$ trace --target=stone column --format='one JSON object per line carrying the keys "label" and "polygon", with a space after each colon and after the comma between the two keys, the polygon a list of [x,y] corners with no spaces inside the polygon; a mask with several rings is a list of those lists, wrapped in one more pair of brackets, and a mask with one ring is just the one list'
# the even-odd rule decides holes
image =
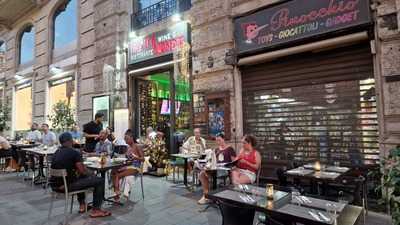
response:
{"label": "stone column", "polygon": [[32,87],[33,91],[32,95],[32,101],[33,107],[32,111],[33,117],[33,121],[38,123],[42,123],[46,121],[45,115],[46,103],[46,87],[47,81],[49,60],[50,46],[48,36],[48,19],[47,10],[42,10],[39,14],[35,21],[34,25],[35,29],[35,63],[33,67],[34,73],[32,80]]}
{"label": "stone column", "polygon": [[120,80],[124,80],[125,63],[124,58],[124,44],[127,38],[129,29],[129,10],[131,6],[130,1],[108,0],[98,1],[100,0],[89,0],[85,1],[81,1],[81,14],[80,18],[81,38],[80,70],[79,87],[80,92],[79,103],[79,120],[81,125],[92,119],[92,97],[106,94],[111,95],[111,101],[117,88],[122,94],[122,99],[126,101],[126,95],[125,82],[116,82],[116,77]]}
{"label": "stone column", "polygon": [[381,82],[377,82],[377,96],[379,97],[380,117],[380,139],[382,155],[387,156],[387,150],[391,149],[395,144],[400,144],[400,59],[400,33],[399,26],[400,22],[399,18],[400,2],[399,0],[385,0],[375,5],[377,10],[377,28],[376,26],[377,35],[376,40],[377,62],[379,69],[376,79]]}

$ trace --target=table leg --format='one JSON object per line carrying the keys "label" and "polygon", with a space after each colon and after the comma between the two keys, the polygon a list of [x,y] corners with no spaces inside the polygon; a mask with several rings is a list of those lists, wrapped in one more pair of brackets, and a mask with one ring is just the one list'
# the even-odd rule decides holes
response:
{"label": "table leg", "polygon": [[184,185],[187,186],[188,186],[188,182],[187,178],[188,172],[188,159],[186,158],[184,158]]}
{"label": "table leg", "polygon": [[[120,202],[115,201],[112,199],[116,196],[111,196],[107,198],[105,197],[105,193],[104,191],[103,201],[108,202],[114,204],[116,204],[122,206],[124,205]],[[106,171],[102,171],[100,172],[102,179],[103,177],[104,183],[104,189],[106,184],[105,182],[106,176]]]}
{"label": "table leg", "polygon": [[47,178],[46,177],[44,173],[44,156],[40,155],[42,156],[39,156],[39,161],[38,174],[35,179],[34,184],[41,184],[45,182],[43,179],[43,178]]}
{"label": "table leg", "polygon": [[215,170],[213,171],[212,172],[212,189],[215,190],[217,189],[217,171]]}

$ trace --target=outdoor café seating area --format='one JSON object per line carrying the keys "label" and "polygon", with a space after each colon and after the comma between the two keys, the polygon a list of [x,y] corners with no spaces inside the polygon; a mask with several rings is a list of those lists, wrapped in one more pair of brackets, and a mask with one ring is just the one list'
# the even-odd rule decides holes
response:
{"label": "outdoor caf\u00e9 seating area", "polygon": [[[208,151],[200,154],[183,152],[171,155],[161,177],[143,169],[144,162],[136,175],[131,177],[126,177],[120,182],[122,195],[121,201],[115,201],[111,171],[121,168],[129,164],[129,159],[121,152],[121,148],[114,144],[112,154],[91,155],[84,153],[84,145],[75,145],[77,151],[81,151],[84,166],[95,176],[103,178],[104,184],[103,208],[111,212],[111,216],[103,218],[92,218],[85,212],[78,212],[79,206],[74,196],[79,192],[67,192],[55,193],[49,182],[51,176],[67,177],[67,173],[61,173],[51,167],[51,159],[59,147],[21,141],[9,142],[18,153],[24,153],[28,170],[17,172],[1,172],[0,177],[0,203],[3,209],[0,218],[7,224],[165,224],[221,224],[225,225],[266,224],[281,225],[316,224],[320,225],[331,224],[345,225],[360,224],[391,224],[386,214],[373,212],[369,208],[367,178],[360,174],[353,179],[349,178],[355,169],[335,163],[329,164],[318,162],[308,163],[291,168],[276,170],[276,180],[262,176],[261,169],[258,170],[256,180],[248,184],[237,184],[232,181],[231,172],[235,170],[237,162],[221,163],[214,162],[216,157]],[[209,173],[209,192],[204,194],[207,199],[207,204],[197,204],[203,193],[199,177],[200,169]],[[94,201],[89,193],[93,191],[89,188],[82,191],[88,195],[88,209],[90,210],[90,201]],[[34,159],[36,163],[32,163],[29,159]],[[16,215],[12,218],[6,215]]]}

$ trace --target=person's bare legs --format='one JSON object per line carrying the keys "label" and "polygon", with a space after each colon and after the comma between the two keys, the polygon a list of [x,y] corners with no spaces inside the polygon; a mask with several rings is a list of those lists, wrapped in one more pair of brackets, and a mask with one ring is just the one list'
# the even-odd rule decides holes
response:
{"label": "person's bare legs", "polygon": [[233,169],[231,172],[231,180],[234,185],[236,185],[239,183],[237,182],[239,175],[239,171],[237,169]]}
{"label": "person's bare legs", "polygon": [[203,169],[200,173],[199,178],[200,179],[203,191],[203,195],[204,197],[207,193],[208,195],[209,189],[209,178],[207,172],[204,170]]}
{"label": "person's bare legs", "polygon": [[127,176],[129,176],[137,174],[138,171],[135,169],[127,169],[120,172],[115,173],[113,177],[114,192],[116,193],[115,200],[119,202],[120,190],[119,184],[121,179]]}
{"label": "person's bare legs", "polygon": [[239,172],[241,171],[235,169],[231,171],[231,178],[232,182],[234,185],[243,184],[250,184],[251,182],[250,178],[246,175]]}
{"label": "person's bare legs", "polygon": [[247,175],[240,173],[239,174],[239,175],[236,181],[238,185],[239,184],[250,184],[252,183],[250,179]]}

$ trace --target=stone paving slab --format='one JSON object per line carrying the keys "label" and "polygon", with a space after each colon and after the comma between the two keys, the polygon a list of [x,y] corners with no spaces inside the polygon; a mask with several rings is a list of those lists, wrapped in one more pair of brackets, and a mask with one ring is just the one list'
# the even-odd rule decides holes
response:
{"label": "stone paving slab", "polygon": [[[77,213],[78,207],[77,201],[75,204],[73,214],[70,215],[70,225],[220,225],[222,222],[219,211],[215,208],[211,207],[204,213],[198,212],[205,206],[198,206],[197,201],[201,195],[200,191],[192,193],[181,187],[177,187],[171,181],[167,181],[163,178],[147,177],[144,178],[145,192],[145,199],[142,200],[140,188],[134,188],[129,201],[123,207],[106,204],[103,206],[114,213],[111,217],[105,218],[92,219],[87,215]],[[47,217],[50,204],[50,195],[39,186],[32,187],[29,182],[25,182],[21,177],[17,177],[16,174],[0,174],[0,225],[57,225],[63,220],[64,200],[60,198],[54,202],[51,219],[47,222]],[[366,225],[389,225],[387,218],[380,214],[370,213]],[[88,199],[90,202],[90,195]]]}

